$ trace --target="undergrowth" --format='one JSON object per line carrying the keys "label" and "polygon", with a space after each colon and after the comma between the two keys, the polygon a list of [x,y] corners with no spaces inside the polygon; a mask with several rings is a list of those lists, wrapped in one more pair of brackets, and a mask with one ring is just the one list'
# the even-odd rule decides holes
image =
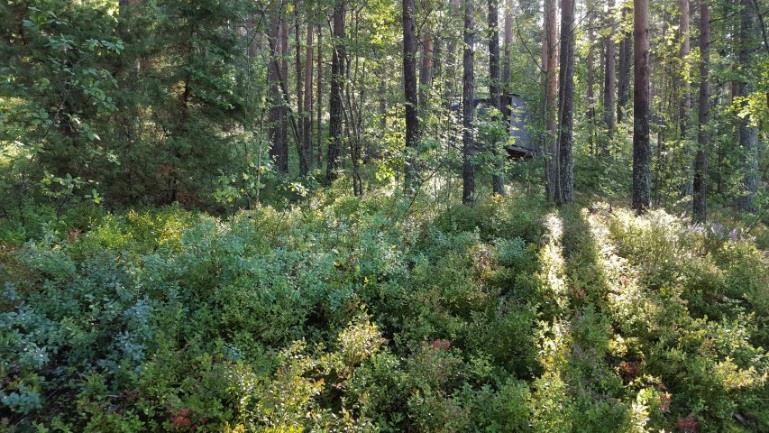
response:
{"label": "undergrowth", "polygon": [[768,372],[769,259],[753,240],[720,227],[697,227],[659,211],[644,217],[600,205],[553,210],[536,199],[519,196],[489,199],[472,208],[373,194],[366,199],[318,197],[285,211],[262,207],[221,218],[175,208],[107,214],[93,210],[61,214],[31,213],[25,224],[3,223],[0,253],[0,423],[10,432],[251,432],[348,431],[417,432],[516,432],[769,431]]}

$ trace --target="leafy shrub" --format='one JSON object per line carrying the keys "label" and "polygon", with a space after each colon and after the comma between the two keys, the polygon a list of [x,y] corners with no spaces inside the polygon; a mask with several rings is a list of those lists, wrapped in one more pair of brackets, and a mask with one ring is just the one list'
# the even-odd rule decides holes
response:
{"label": "leafy shrub", "polygon": [[640,218],[620,210],[603,214],[612,250],[595,238],[593,215],[568,208],[544,216],[545,206],[530,199],[495,198],[474,211],[459,206],[437,211],[427,198],[406,204],[398,196],[330,199],[321,195],[298,207],[278,210],[264,205],[223,219],[174,207],[110,214],[98,208],[80,215],[42,211],[0,250],[0,402],[8,424],[17,431],[309,431],[520,432],[673,430],[678,423],[695,424],[704,431],[729,431],[746,426],[760,432],[769,422],[763,403],[769,395],[765,296],[765,258],[751,241],[697,228],[660,212]]}

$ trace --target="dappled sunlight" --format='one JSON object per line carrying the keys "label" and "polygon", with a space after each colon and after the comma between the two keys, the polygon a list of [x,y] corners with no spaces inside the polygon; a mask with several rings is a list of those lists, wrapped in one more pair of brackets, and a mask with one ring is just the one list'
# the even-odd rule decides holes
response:
{"label": "dappled sunlight", "polygon": [[588,223],[591,236],[595,241],[595,245],[598,250],[597,264],[601,271],[604,283],[608,289],[607,300],[613,314],[618,316],[615,320],[632,325],[636,321],[648,320],[659,312],[654,305],[645,301],[635,272],[625,259],[616,253],[616,248],[610,237],[609,229],[600,218],[609,212],[609,206],[604,203],[595,203],[588,209],[583,207],[582,214]]}
{"label": "dappled sunlight", "polygon": [[548,214],[545,218],[545,224],[546,232],[544,236],[545,243],[540,252],[541,271],[539,277],[542,283],[542,287],[549,295],[550,300],[556,304],[558,308],[562,309],[567,307],[568,299],[568,287],[565,278],[565,272],[564,249],[562,244],[563,238],[563,222],[559,212],[555,211]]}
{"label": "dappled sunlight", "polygon": [[538,335],[539,347],[538,360],[543,370],[542,375],[534,381],[534,425],[537,430],[546,431],[566,431],[571,429],[571,419],[568,415],[571,403],[568,386],[562,378],[564,368],[567,364],[571,345],[570,326],[568,319],[568,288],[565,271],[564,249],[562,244],[564,225],[559,211],[553,211],[544,217],[545,232],[543,236],[544,243],[539,254],[541,267],[538,276],[542,297],[548,305],[544,306],[547,315],[551,316],[551,320],[541,320],[538,325]]}

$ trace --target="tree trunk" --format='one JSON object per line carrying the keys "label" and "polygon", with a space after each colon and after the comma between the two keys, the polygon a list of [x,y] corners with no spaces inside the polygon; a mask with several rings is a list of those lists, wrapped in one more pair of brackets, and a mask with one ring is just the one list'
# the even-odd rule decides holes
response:
{"label": "tree trunk", "polygon": [[283,36],[285,27],[283,16],[283,3],[279,0],[275,0],[272,9],[270,29],[271,48],[270,65],[268,73],[269,98],[270,106],[269,112],[270,128],[270,139],[271,143],[269,154],[279,172],[286,173],[288,168],[287,162],[288,158],[287,109],[281,88],[283,86],[287,70],[284,55],[287,49],[283,47],[284,40]]}
{"label": "tree trunk", "polygon": [[[610,137],[613,133],[615,125],[614,116],[614,107],[615,71],[615,44],[613,39],[616,28],[614,17],[614,8],[615,4],[614,0],[608,0],[607,25],[609,34],[605,36],[605,58],[604,63],[605,67],[604,80],[603,102],[604,110],[604,122]],[[606,141],[605,142],[603,151],[604,155],[608,155],[608,149]]]}
{"label": "tree trunk", "polygon": [[315,153],[316,159],[316,165],[319,169],[322,165],[322,155],[323,131],[322,124],[323,102],[323,58],[322,27],[319,23],[316,28],[318,38],[317,47],[317,75],[316,92],[317,96],[316,107],[316,149]]}
{"label": "tree trunk", "polygon": [[593,142],[594,135],[593,131],[595,114],[595,94],[594,90],[595,80],[595,71],[594,67],[595,61],[594,47],[595,43],[595,29],[594,31],[595,22],[594,18],[596,11],[596,4],[592,1],[587,1],[587,28],[586,28],[588,43],[588,51],[586,61],[586,82],[587,116],[588,121],[591,132],[590,137],[591,147],[594,143]]}
{"label": "tree trunk", "polygon": [[[679,37],[681,41],[681,46],[679,52],[682,66],[681,70],[684,70],[683,66],[690,52],[689,24],[690,20],[690,5],[689,0],[679,0],[680,11],[679,20]],[[691,96],[689,90],[689,85],[682,73],[676,76],[675,81],[680,84],[680,88],[681,102],[679,114],[679,134],[682,138],[686,137],[686,132],[688,128],[688,118],[691,107]]]}
{"label": "tree trunk", "polygon": [[634,121],[633,144],[633,192],[632,205],[637,212],[642,213],[648,210],[651,206],[651,200],[649,122],[650,85],[649,66],[649,18],[648,0],[634,0]]}
{"label": "tree trunk", "polygon": [[544,73],[544,111],[543,115],[545,127],[543,144],[543,148],[547,154],[545,158],[545,166],[547,181],[546,185],[548,198],[552,201],[557,201],[559,177],[559,155],[556,125],[556,117],[557,113],[556,102],[558,83],[558,51],[557,47],[558,35],[558,29],[556,19],[557,9],[555,0],[544,0],[544,29],[542,61]]}
{"label": "tree trunk", "polygon": [[573,201],[573,163],[572,158],[573,136],[573,108],[575,51],[575,0],[561,0],[561,32],[560,61],[561,67],[559,73],[559,126],[558,143],[559,155],[559,175],[557,203],[562,204]]}
{"label": "tree trunk", "polygon": [[422,43],[421,60],[419,72],[419,83],[418,102],[420,110],[424,111],[427,106],[428,101],[432,85],[434,73],[434,44],[433,37],[430,30],[425,27],[423,30]]}
{"label": "tree trunk", "polygon": [[370,161],[373,158],[378,160],[381,156],[381,143],[384,143],[385,137],[387,133],[387,105],[388,97],[385,67],[381,64],[377,75],[380,77],[377,87],[378,111],[378,122],[379,130],[376,135],[378,142],[372,143],[370,139],[367,149],[366,158],[366,162]]}
{"label": "tree trunk", "polygon": [[403,0],[402,7],[403,39],[403,76],[405,100],[406,101],[405,112],[406,133],[405,140],[406,151],[405,166],[405,187],[407,191],[414,189],[417,178],[417,170],[415,156],[419,138],[419,127],[417,111],[418,98],[417,89],[416,60],[416,39],[414,23],[414,0]]}
{"label": "tree trunk", "polygon": [[707,0],[700,0],[699,4],[700,10],[700,33],[699,40],[701,61],[700,62],[700,76],[698,110],[698,146],[694,163],[693,198],[693,217],[696,222],[705,222],[707,218],[707,172],[708,166],[707,149],[709,145],[709,137],[708,128],[710,104],[709,85],[709,12]]}
{"label": "tree trunk", "polygon": [[[741,196],[737,202],[741,210],[752,212],[756,210],[754,202],[758,189],[759,178],[758,171],[759,153],[758,128],[751,124],[751,118],[739,119],[739,141],[742,153],[743,176]],[[754,35],[756,31],[756,17],[753,11],[751,0],[741,0],[742,6],[740,25],[740,34],[738,58],[741,79],[738,85],[738,96],[746,97],[751,93],[752,87],[749,83],[749,74],[754,42]]]}
{"label": "tree trunk", "polygon": [[[503,57],[502,88],[506,98],[512,93],[512,55],[513,33],[513,7],[512,0],[505,0],[504,19],[504,25],[503,48],[504,52]],[[508,106],[505,106],[505,110],[503,111],[508,119],[510,114]]]}
{"label": "tree trunk", "polygon": [[[294,0],[294,11],[293,15],[294,21],[295,75],[296,111],[298,119],[298,135],[296,144],[299,164],[299,172],[302,177],[306,176],[309,171],[309,161],[310,156],[304,144],[305,130],[305,115],[304,108],[305,88],[304,79],[309,77],[304,77],[304,70],[302,62],[301,43],[300,11],[302,6],[301,0]],[[305,61],[311,63],[310,58]]]}
{"label": "tree trunk", "polygon": [[304,101],[302,113],[303,126],[302,147],[302,161],[300,161],[300,174],[303,176],[308,174],[311,167],[313,159],[312,152],[312,124],[313,102],[313,36],[314,30],[312,25],[308,24],[306,30],[306,41],[305,54],[304,75],[305,79],[304,84]]}
{"label": "tree trunk", "polygon": [[285,137],[284,144],[280,148],[280,152],[277,159],[277,167],[281,173],[288,173],[289,150],[288,135],[289,118],[291,109],[289,104],[290,98],[288,93],[289,85],[289,59],[290,55],[289,36],[289,23],[285,13],[285,6],[281,6],[280,37],[280,72],[281,88],[283,103],[281,106],[281,128]]}
{"label": "tree trunk", "polygon": [[[617,109],[617,121],[621,123],[624,119],[625,109],[627,106],[629,98],[631,61],[632,57],[632,33],[628,32],[624,32],[623,37],[620,43],[618,82]],[[627,19],[631,13],[630,0],[624,0],[622,12],[623,22]]]}
{"label": "tree trunk", "polygon": [[[454,99],[456,95],[456,91],[455,78],[458,68],[456,51],[458,39],[453,33],[449,38],[447,45],[447,49],[446,58],[448,82],[446,86],[446,90],[445,97],[450,100]],[[450,0],[449,7],[449,13],[452,18],[456,16],[460,10],[461,6],[460,0]]]}
{"label": "tree trunk", "polygon": [[345,35],[345,0],[337,0],[334,8],[333,19],[332,63],[330,93],[329,124],[329,140],[327,156],[327,168],[326,179],[329,183],[337,178],[337,165],[342,146],[343,120],[342,91],[342,82],[344,78],[344,71],[345,47],[343,39]]}
{"label": "tree trunk", "polygon": [[474,63],[474,45],[475,33],[473,0],[465,0],[464,17],[464,39],[463,62],[463,156],[463,203],[472,205],[475,199],[475,168],[474,163],[475,151],[474,126],[475,104],[474,100],[475,96]]}
{"label": "tree trunk", "polygon": [[[489,48],[489,92],[492,104],[496,108],[501,112],[504,110],[501,97],[500,78],[500,55],[498,21],[498,0],[487,0],[488,12],[488,17],[487,21],[489,36],[488,44]],[[494,162],[494,167],[492,175],[492,183],[493,193],[503,195],[504,191],[503,169],[504,165],[503,161],[497,147],[497,143],[489,143],[492,147],[491,152]]]}

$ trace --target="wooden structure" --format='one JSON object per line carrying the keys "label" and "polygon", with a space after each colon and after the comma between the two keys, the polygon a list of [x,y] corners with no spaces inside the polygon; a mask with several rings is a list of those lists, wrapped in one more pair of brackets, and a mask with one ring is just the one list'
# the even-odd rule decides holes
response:
{"label": "wooden structure", "polygon": [[[537,147],[534,143],[529,130],[531,118],[525,102],[519,95],[513,94],[502,95],[503,101],[508,110],[504,113],[508,120],[508,132],[511,138],[511,143],[506,146],[508,157],[515,160],[526,160],[530,159],[538,153]],[[475,100],[476,106],[490,105],[490,98],[479,98]],[[457,112],[461,111],[461,102],[455,102],[450,105],[450,109]]]}

